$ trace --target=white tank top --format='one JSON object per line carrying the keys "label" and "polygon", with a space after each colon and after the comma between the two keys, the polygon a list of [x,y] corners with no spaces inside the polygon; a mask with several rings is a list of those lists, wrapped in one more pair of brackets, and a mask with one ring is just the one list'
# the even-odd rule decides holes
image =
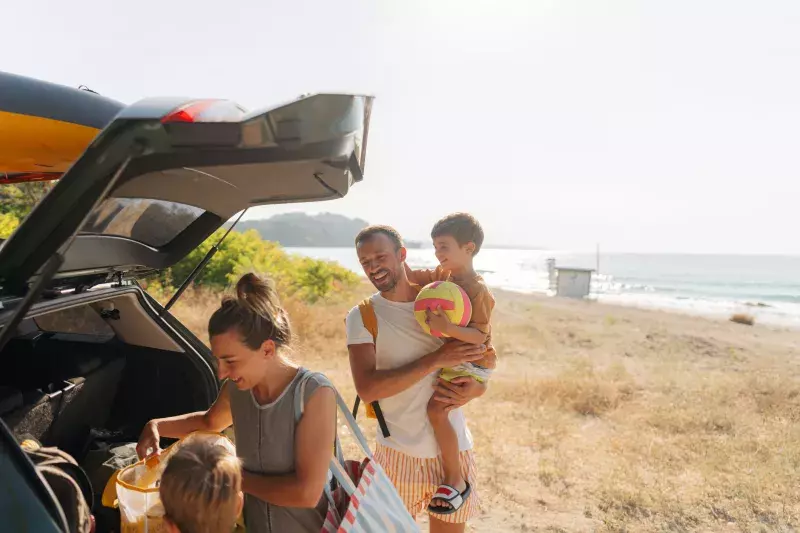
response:
{"label": "white tank top", "polygon": [[[427,414],[427,404],[434,391],[433,386],[438,374],[438,369],[399,394],[380,400],[380,405],[391,436],[385,439],[379,430],[376,439],[381,444],[417,458],[434,458],[440,454]],[[441,340],[425,333],[416,321],[413,302],[393,302],[385,299],[378,293],[370,298],[377,317],[378,329],[376,352],[376,365],[378,370],[397,368],[419,359],[425,355],[434,351],[442,345]],[[357,305],[349,313],[346,320],[348,345],[373,344],[372,336],[364,325]],[[472,437],[467,427],[464,414],[460,408],[450,412],[449,419],[458,436],[459,447],[462,451],[471,449],[473,444]]]}

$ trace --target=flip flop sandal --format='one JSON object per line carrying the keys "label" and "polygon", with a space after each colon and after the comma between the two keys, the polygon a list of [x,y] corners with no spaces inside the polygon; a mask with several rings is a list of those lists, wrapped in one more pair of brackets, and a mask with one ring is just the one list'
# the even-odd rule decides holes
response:
{"label": "flip flop sandal", "polygon": [[465,501],[469,496],[471,492],[471,485],[466,481],[466,488],[461,493],[453,487],[445,484],[439,485],[431,500],[437,499],[446,501],[451,506],[440,506],[428,505],[428,511],[435,514],[444,515],[452,514],[458,511],[463,505]]}

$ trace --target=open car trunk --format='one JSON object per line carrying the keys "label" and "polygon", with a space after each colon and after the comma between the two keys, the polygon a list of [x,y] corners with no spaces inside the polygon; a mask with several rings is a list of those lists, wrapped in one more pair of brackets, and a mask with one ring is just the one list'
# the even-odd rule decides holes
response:
{"label": "open car trunk", "polygon": [[119,517],[98,504],[106,482],[114,469],[104,464],[112,456],[109,450],[124,443],[135,443],[145,423],[151,419],[207,409],[217,393],[216,380],[208,362],[208,354],[201,356],[179,336],[172,336],[158,323],[159,319],[138,288],[118,288],[105,295],[100,291],[87,302],[52,311],[36,309],[23,322],[0,354],[5,368],[0,375],[0,416],[19,441],[32,437],[45,445],[61,448],[76,459],[93,482],[96,502],[95,509],[102,523],[104,512],[112,514],[98,531],[112,530]]}
{"label": "open car trunk", "polygon": [[0,415],[19,439],[29,435],[47,445],[59,446],[80,461],[85,452],[90,429],[100,429],[118,433],[119,437],[136,440],[144,424],[152,418],[206,409],[214,397],[208,386],[210,370],[207,363],[157,325],[154,318],[144,307],[136,288],[125,291],[115,291],[109,298],[34,316],[25,320],[1,353],[6,369],[0,376]]}

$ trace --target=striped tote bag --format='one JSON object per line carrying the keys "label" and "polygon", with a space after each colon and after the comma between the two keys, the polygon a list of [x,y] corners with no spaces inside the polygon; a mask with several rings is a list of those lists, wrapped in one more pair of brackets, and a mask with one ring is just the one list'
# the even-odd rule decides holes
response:
{"label": "striped tote bag", "polygon": [[326,484],[325,493],[328,500],[328,511],[321,533],[404,533],[420,532],[419,527],[406,508],[395,488],[382,468],[375,460],[364,436],[341,396],[323,374],[307,372],[301,377],[295,397],[295,418],[298,422],[303,413],[305,385],[310,377],[314,376],[333,389],[337,399],[338,408],[349,430],[355,437],[365,457],[361,462],[344,459],[338,435],[335,442],[335,452],[329,467],[330,483]]}

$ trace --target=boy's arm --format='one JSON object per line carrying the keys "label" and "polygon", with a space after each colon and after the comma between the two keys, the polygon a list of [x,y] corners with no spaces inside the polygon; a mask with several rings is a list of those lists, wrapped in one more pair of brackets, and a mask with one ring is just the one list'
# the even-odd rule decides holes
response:
{"label": "boy's arm", "polygon": [[427,269],[412,270],[407,263],[404,263],[405,270],[409,281],[413,284],[424,286],[435,281],[445,281],[448,277],[448,273],[444,271],[439,267],[433,270]]}
{"label": "boy's arm", "polygon": [[441,332],[448,336],[467,343],[474,344],[480,344],[484,343],[487,337],[486,333],[476,328],[468,326],[466,327],[459,326],[450,322],[440,307],[437,312],[427,311],[428,319],[428,323],[432,330]]}
{"label": "boy's arm", "polygon": [[439,313],[428,311],[428,322],[432,330],[439,331],[459,340],[475,344],[484,344],[489,336],[491,312],[494,306],[494,300],[489,290],[484,287],[471,301],[472,312],[470,321],[466,327],[459,326],[450,322],[440,308]]}
{"label": "boy's arm", "polygon": [[493,296],[485,285],[482,285],[482,290],[479,291],[471,301],[472,305],[472,315],[467,327],[480,332],[484,336],[481,342],[485,342],[491,331],[491,319],[492,313],[495,303]]}

